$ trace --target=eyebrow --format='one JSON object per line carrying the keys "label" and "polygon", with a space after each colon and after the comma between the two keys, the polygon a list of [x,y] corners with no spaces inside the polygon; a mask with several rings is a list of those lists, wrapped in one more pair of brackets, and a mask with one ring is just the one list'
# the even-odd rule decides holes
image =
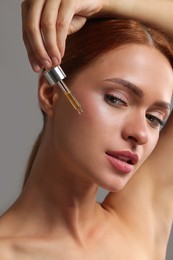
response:
{"label": "eyebrow", "polygon": [[[120,78],[107,78],[109,79],[105,79],[104,81],[111,82],[122,86],[126,88],[131,91],[134,95],[142,99],[144,97],[144,93],[141,89],[131,82]],[[156,101],[154,104],[154,106],[160,107],[164,109],[171,110],[171,104],[167,102],[161,101]]]}
{"label": "eyebrow", "polygon": [[138,87],[129,81],[119,78],[110,78],[103,80],[106,81],[110,82],[115,83],[124,87],[131,91],[131,92],[137,96],[137,97],[142,98],[144,97],[144,92]]}
{"label": "eyebrow", "polygon": [[154,104],[154,106],[163,108],[169,110],[171,110],[172,107],[171,104],[163,101],[156,101]]}

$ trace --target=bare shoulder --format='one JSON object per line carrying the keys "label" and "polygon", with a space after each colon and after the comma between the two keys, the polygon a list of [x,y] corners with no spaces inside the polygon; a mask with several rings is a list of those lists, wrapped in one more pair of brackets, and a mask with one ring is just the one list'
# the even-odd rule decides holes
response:
{"label": "bare shoulder", "polygon": [[14,237],[2,238],[1,236],[0,241],[0,259],[5,260],[13,260],[15,259],[20,260],[24,260],[33,259],[28,255],[26,250],[24,250],[25,248],[24,246],[24,249],[20,240]]}
{"label": "bare shoulder", "polygon": [[16,239],[15,238],[11,236],[11,223],[9,223],[8,218],[8,212],[6,217],[6,213],[5,213],[1,216],[0,217],[0,259],[7,260],[11,260],[16,259],[15,250],[15,243],[14,243]]}
{"label": "bare shoulder", "polygon": [[[33,259],[33,256],[32,251],[28,250],[27,244],[31,245],[31,242],[27,243],[26,239],[14,237],[8,237],[6,238],[0,237],[0,259],[5,260],[12,260],[16,259],[19,260],[24,260]],[[38,259],[40,259],[39,257]],[[33,245],[33,242],[32,243]]]}
{"label": "bare shoulder", "polygon": [[11,241],[8,239],[0,237],[0,259],[6,260],[10,260],[14,259],[13,248]]}

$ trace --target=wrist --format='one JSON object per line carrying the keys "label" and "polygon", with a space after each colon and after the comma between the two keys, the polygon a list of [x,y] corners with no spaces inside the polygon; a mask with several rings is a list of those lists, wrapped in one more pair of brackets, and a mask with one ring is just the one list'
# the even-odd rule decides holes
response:
{"label": "wrist", "polygon": [[116,15],[116,16],[125,17],[129,17],[133,16],[133,9],[136,1],[134,0],[103,0],[103,7],[101,11],[101,12],[103,15],[106,14],[113,17]]}

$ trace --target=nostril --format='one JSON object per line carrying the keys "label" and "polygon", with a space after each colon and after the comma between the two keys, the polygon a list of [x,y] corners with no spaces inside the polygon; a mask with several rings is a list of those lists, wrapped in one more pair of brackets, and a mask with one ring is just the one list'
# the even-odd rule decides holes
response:
{"label": "nostril", "polygon": [[128,139],[129,140],[134,143],[137,144],[138,142],[137,138],[133,137],[134,136],[129,136]]}

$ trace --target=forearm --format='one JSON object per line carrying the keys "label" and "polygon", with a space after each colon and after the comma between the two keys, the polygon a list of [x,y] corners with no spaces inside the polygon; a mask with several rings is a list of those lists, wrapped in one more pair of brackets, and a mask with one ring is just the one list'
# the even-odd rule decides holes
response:
{"label": "forearm", "polygon": [[142,22],[151,24],[156,26],[161,29],[167,33],[172,37],[173,37],[173,28],[172,24],[173,16],[173,0],[144,0],[146,1],[140,0],[118,0],[120,1],[112,0],[105,0],[105,3],[101,12],[103,14],[105,14],[111,17],[116,16],[135,19],[142,21]]}
{"label": "forearm", "polygon": [[164,31],[173,38],[173,28],[172,24],[173,12],[173,0],[82,0],[78,1],[74,0],[56,0],[52,1],[42,0],[23,0],[22,7],[23,35],[24,42],[27,50],[29,59],[32,66],[33,70],[37,72],[41,71],[42,66],[49,70],[51,66],[56,66],[60,64],[62,58],[65,50],[65,44],[66,38],[69,33],[73,33],[79,30],[85,23],[87,18],[91,17],[121,17],[140,20],[145,23],[153,24]]}

